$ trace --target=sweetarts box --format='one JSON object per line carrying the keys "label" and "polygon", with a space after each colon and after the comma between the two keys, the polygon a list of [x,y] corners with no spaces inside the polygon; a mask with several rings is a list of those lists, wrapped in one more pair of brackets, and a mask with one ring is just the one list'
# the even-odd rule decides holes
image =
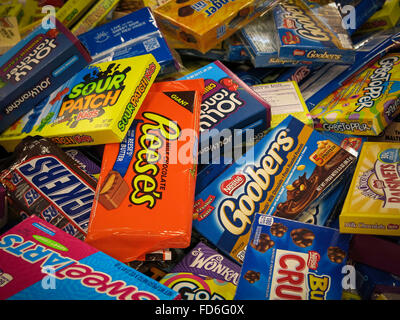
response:
{"label": "sweetarts box", "polygon": [[164,37],[158,28],[153,15],[150,9],[146,7],[138,10],[119,18],[90,30],[78,36],[78,39],[85,45],[92,57],[95,63],[104,60],[102,59],[116,60],[149,53],[153,55],[161,67],[160,73],[166,73],[176,71],[176,64],[171,51],[168,46]]}
{"label": "sweetarts box", "polygon": [[339,222],[340,232],[345,233],[369,234],[393,236],[400,236],[400,144],[388,142],[366,142],[363,146],[352,181],[351,185],[341,212],[339,218]]}
{"label": "sweetarts box", "polygon": [[0,57],[0,132],[5,130],[21,117],[29,111],[42,100],[91,62],[91,57],[76,37],[56,19],[55,22],[55,27],[50,29],[43,26],[38,27],[6,53]]}
{"label": "sweetarts box", "polygon": [[[304,61],[321,62],[332,62],[346,64],[353,64],[355,57],[355,51],[351,40],[347,32],[342,26],[342,18],[339,10],[334,2],[326,5],[319,5],[314,2],[306,4],[303,0],[287,0],[282,2],[273,9],[274,18],[278,36],[279,57]],[[321,21],[324,17],[328,21]]]}
{"label": "sweetarts box", "polygon": [[160,66],[151,54],[139,56],[91,65],[82,70],[55,91],[0,136],[0,144],[9,151],[13,151],[15,147],[24,137],[38,135],[48,138],[60,146],[76,146],[117,143],[122,141],[159,71]]}
{"label": "sweetarts box", "polygon": [[254,219],[249,243],[234,300],[340,300],[342,296],[342,281],[343,277],[342,270],[346,263],[349,247],[350,235],[340,235],[338,230],[275,217],[270,217],[257,213]]}
{"label": "sweetarts box", "polygon": [[344,82],[342,86],[324,99],[314,108],[310,112],[314,122],[314,127],[319,130],[330,131],[342,133],[369,136],[376,136],[382,133],[387,126],[400,114],[400,53],[390,53],[378,59],[353,77]]}
{"label": "sweetarts box", "polygon": [[213,180],[210,184],[195,196],[194,215],[193,227],[221,250],[239,263],[243,262],[244,255],[249,238],[252,221],[255,213],[259,212],[271,216],[298,220],[310,208],[316,205],[330,193],[333,189],[343,178],[355,161],[356,157],[318,132],[292,116],[288,117],[272,130],[251,149]]}
{"label": "sweetarts box", "polygon": [[172,290],[143,274],[112,258],[104,253],[69,235],[39,218],[31,216],[0,236],[0,300],[19,300],[172,300],[177,298],[178,293]]}

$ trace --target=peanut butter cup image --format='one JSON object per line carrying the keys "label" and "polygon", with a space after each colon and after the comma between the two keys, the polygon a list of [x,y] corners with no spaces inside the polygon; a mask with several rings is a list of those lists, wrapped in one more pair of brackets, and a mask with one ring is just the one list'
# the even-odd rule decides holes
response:
{"label": "peanut butter cup image", "polygon": [[296,245],[303,248],[308,247],[312,245],[315,238],[315,236],[313,232],[307,229],[303,228],[298,228],[300,229],[296,229],[292,230],[290,234],[293,241]]}
{"label": "peanut butter cup image", "polygon": [[248,270],[243,277],[246,280],[250,283],[252,284],[259,280],[260,280],[260,272],[257,272],[252,270]]}
{"label": "peanut butter cup image", "polygon": [[195,43],[197,42],[196,38],[192,35],[183,31],[182,30],[179,34],[180,38],[184,41],[190,43]]}
{"label": "peanut butter cup image", "polygon": [[178,16],[181,17],[186,17],[192,15],[194,13],[194,9],[189,5],[181,7],[178,10]]}
{"label": "peanut butter cup image", "polygon": [[338,247],[329,247],[327,252],[328,256],[328,257],[332,262],[337,263],[339,264],[343,262],[346,256],[346,252],[340,248]]}
{"label": "peanut butter cup image", "polygon": [[262,253],[264,253],[269,249],[274,246],[275,242],[272,240],[270,238],[268,234],[261,233],[258,239],[257,244],[254,241],[254,239],[251,241],[250,246],[256,250]]}
{"label": "peanut butter cup image", "polygon": [[99,201],[106,209],[110,210],[118,208],[130,190],[128,185],[117,171],[110,171],[105,180],[101,188],[99,196]]}
{"label": "peanut butter cup image", "polygon": [[282,237],[286,232],[288,228],[283,224],[281,223],[276,223],[276,222],[271,225],[270,230],[271,235],[278,237]]}

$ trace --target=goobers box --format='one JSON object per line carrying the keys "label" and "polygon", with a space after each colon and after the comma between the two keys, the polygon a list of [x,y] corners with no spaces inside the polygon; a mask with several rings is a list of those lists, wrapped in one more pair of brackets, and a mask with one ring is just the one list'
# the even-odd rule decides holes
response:
{"label": "goobers box", "polygon": [[258,212],[277,217],[292,219],[300,219],[307,209],[317,205],[339,182],[355,161],[356,157],[304,123],[292,116],[289,116],[270,132],[241,158],[236,161],[196,196],[194,208],[194,227],[220,249],[239,263],[243,262],[245,251],[249,238],[250,230],[254,214]]}

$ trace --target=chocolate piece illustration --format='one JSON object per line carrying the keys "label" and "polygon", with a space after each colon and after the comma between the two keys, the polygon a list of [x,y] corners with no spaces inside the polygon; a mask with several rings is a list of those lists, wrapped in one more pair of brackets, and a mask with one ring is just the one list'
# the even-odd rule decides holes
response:
{"label": "chocolate piece illustration", "polygon": [[337,263],[342,263],[346,256],[346,252],[338,247],[329,247],[328,250],[328,257],[332,262]]}
{"label": "chocolate piece illustration", "polygon": [[129,191],[129,187],[128,185],[117,171],[110,171],[106,178],[99,195],[99,201],[106,209],[110,210],[118,208]]}
{"label": "chocolate piece illustration", "polygon": [[311,231],[307,229],[299,228],[301,229],[296,229],[291,231],[291,236],[294,243],[298,246],[303,248],[311,246],[315,237],[314,233]]}
{"label": "chocolate piece illustration", "polygon": [[252,241],[250,244],[254,249],[262,253],[264,253],[274,245],[276,243],[272,240],[271,240],[268,234],[265,234],[261,233],[258,239],[258,243],[256,244]]}

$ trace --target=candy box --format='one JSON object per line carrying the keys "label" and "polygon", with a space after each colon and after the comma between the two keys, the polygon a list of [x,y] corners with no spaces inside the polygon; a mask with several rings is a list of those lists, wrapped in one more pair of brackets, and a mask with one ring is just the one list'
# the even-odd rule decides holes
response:
{"label": "candy box", "polygon": [[284,82],[263,84],[252,86],[252,89],[271,105],[271,128],[275,127],[289,115],[291,115],[308,125],[313,126],[313,122],[300,91],[299,87],[295,81],[286,81]]}
{"label": "candy box", "polygon": [[389,53],[353,77],[344,82],[342,86],[324,99],[313,109],[310,112],[314,120],[314,127],[319,130],[331,131],[357,135],[379,135],[392,121],[396,116],[400,114],[400,53]]}
{"label": "candy box", "polygon": [[[232,146],[241,145],[246,138],[244,133],[249,129],[253,130],[255,135],[266,130],[270,127],[271,115],[270,105],[264,100],[230,70],[219,61],[215,61],[179,79],[196,79],[200,78],[204,79],[205,89],[201,105],[200,122],[199,153],[199,158],[200,170],[203,165],[207,166],[210,163],[219,161],[219,156],[223,156],[224,152],[232,152]],[[233,132],[236,130],[243,130],[239,132]]]}
{"label": "candy box", "polygon": [[196,175],[197,144],[201,98],[204,90],[204,81],[200,79],[185,81],[158,82],[153,85],[126,136],[121,144],[107,144],[104,149],[101,171],[96,190],[93,208],[90,219],[86,242],[123,262],[143,259],[146,253],[165,248],[186,248],[190,245],[192,222],[192,213]]}
{"label": "candy box", "polygon": [[238,30],[251,21],[259,16],[279,1],[274,0],[262,1],[248,0],[224,1],[206,0],[190,0],[185,2],[176,0],[165,3],[154,10],[155,16],[162,31],[169,37],[177,39],[204,53],[210,50],[217,44],[232,35]]}
{"label": "candy box", "polygon": [[400,143],[376,142],[365,142],[361,151],[355,172],[353,176],[352,182],[339,218],[340,230],[343,233],[384,235],[400,236],[400,160]]}
{"label": "candy box", "polygon": [[211,278],[204,278],[188,272],[179,272],[175,273],[167,273],[160,281],[160,283],[175,291],[180,294],[180,298],[183,300],[233,300],[236,289],[236,286],[229,282],[224,281]]}
{"label": "candy box", "polygon": [[187,272],[203,278],[217,279],[221,281],[229,282],[237,286],[239,279],[241,267],[239,264],[233,262],[223,255],[201,242],[199,242],[171,271],[172,273]]}
{"label": "candy box", "polygon": [[388,125],[385,129],[379,136],[374,137],[370,137],[369,136],[368,141],[391,142],[400,142],[400,115],[395,119],[394,119],[392,123]]}
{"label": "candy box", "polygon": [[114,259],[100,251],[73,237],[37,217],[30,217],[0,236],[0,300],[21,300],[172,300],[177,298],[178,294],[152,279]]}
{"label": "candy box", "polygon": [[373,14],[357,31],[357,33],[369,33],[380,30],[390,29],[396,26],[400,18],[400,0],[386,0],[382,8]]}
{"label": "candy box", "polygon": [[89,31],[79,35],[78,39],[85,45],[92,57],[94,62],[97,62],[108,57],[109,59],[116,60],[149,53],[153,55],[161,67],[160,73],[167,73],[172,71],[176,71],[177,67],[171,51],[168,46],[162,34],[159,30],[154,20],[154,16],[149,8],[142,8],[115,20],[97,27]]}
{"label": "candy box", "polygon": [[250,59],[255,68],[270,67],[290,67],[305,63],[295,59],[290,59],[280,58],[278,55],[278,42],[277,33],[273,16],[271,12],[268,13],[256,19],[242,28],[241,31],[241,38],[250,57]]}
{"label": "candy box", "polygon": [[284,0],[273,9],[275,23],[278,34],[278,54],[280,58],[284,58],[304,61],[321,62],[332,62],[346,64],[353,64],[355,57],[355,51],[350,38],[347,32],[342,26],[342,17],[335,3],[331,2],[328,4],[320,5],[310,1],[294,0]]}
{"label": "candy box", "polygon": [[8,167],[0,172],[0,181],[4,186],[18,213],[23,219],[31,215],[36,215],[66,232],[83,240],[86,234],[97,181],[81,169],[81,165],[57,146],[45,138],[35,137],[26,137],[17,147]]}
{"label": "candy box", "polygon": [[55,20],[55,28],[51,29],[46,29],[42,26],[40,26],[3,55],[0,58],[0,133],[6,129],[57,88],[91,62],[91,58],[85,49],[76,37],[57,20]]}
{"label": "candy box", "polygon": [[78,146],[114,143],[118,143],[122,141],[159,71],[160,67],[152,55],[148,54],[139,56],[91,65],[82,70],[66,82],[10,128],[0,136],[0,142],[7,150],[12,151],[16,144],[23,138],[29,135],[39,135],[50,138],[54,142],[63,146]]}
{"label": "candy box", "polygon": [[19,42],[21,40],[20,35],[18,28],[18,23],[16,18],[14,17],[0,17],[0,55],[4,54],[6,52]]}
{"label": "candy box", "polygon": [[239,263],[243,262],[244,254],[250,234],[250,229],[254,214],[258,212],[271,216],[294,219],[301,219],[308,209],[317,205],[343,178],[356,159],[353,155],[294,117],[289,116],[273,129],[250,150],[213,180],[209,185],[196,195],[194,209],[195,219],[193,223],[194,228],[221,250]]}
{"label": "candy box", "polygon": [[350,237],[346,235],[340,235],[339,230],[302,223],[296,221],[263,215],[258,213],[255,216],[238,286],[235,295],[235,300],[340,300],[342,293],[342,268],[345,267]]}

